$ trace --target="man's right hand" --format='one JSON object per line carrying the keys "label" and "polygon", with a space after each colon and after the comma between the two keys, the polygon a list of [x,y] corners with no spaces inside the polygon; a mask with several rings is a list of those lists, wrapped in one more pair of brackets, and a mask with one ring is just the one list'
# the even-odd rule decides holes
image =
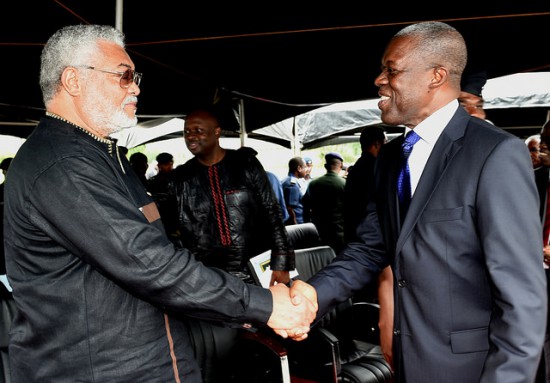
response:
{"label": "man's right hand", "polygon": [[[318,309],[318,303],[316,290],[309,284],[303,281],[299,280],[295,280],[292,284],[290,291],[291,298],[293,299],[293,303],[296,299],[300,299],[302,295],[314,305],[316,310]],[[296,305],[300,302],[295,302]]]}
{"label": "man's right hand", "polygon": [[273,296],[273,312],[267,324],[279,335],[285,338],[290,337],[295,340],[302,340],[306,338],[310,329],[310,325],[316,317],[317,307],[316,301],[313,303],[299,291],[294,292],[292,298],[290,290],[286,285],[279,283],[269,288]]}

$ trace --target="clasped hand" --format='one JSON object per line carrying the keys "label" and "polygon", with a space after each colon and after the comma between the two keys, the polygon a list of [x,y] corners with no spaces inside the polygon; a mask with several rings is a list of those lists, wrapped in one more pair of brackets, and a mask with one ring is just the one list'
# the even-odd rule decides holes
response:
{"label": "clasped hand", "polygon": [[289,289],[286,285],[279,283],[269,288],[273,296],[273,311],[267,324],[279,335],[286,339],[288,337],[294,340],[299,341],[306,339],[312,322],[315,319],[318,307],[316,290],[304,281],[293,281],[292,288]]}

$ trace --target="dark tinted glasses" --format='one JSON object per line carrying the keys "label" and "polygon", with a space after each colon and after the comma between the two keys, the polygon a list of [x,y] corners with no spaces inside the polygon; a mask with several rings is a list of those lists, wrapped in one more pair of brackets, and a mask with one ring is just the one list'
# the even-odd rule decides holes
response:
{"label": "dark tinted glasses", "polygon": [[101,69],[91,66],[80,66],[83,68],[97,71],[105,73],[114,74],[121,76],[120,79],[120,84],[121,88],[125,88],[125,89],[130,87],[133,82],[139,87],[142,77],[142,73],[137,72],[131,69],[127,69],[126,71],[122,72],[110,71]]}

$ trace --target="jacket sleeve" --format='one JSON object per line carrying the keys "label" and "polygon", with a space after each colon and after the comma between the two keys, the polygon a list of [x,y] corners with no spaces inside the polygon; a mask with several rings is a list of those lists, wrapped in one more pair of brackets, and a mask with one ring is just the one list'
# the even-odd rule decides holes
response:
{"label": "jacket sleeve", "polygon": [[520,382],[531,381],[537,368],[544,338],[547,314],[547,295],[542,253],[541,228],[539,216],[539,199],[536,188],[529,155],[523,142],[511,137],[495,148],[487,159],[478,186],[477,205],[478,229],[488,274],[492,284],[492,292],[495,305],[489,331],[490,342],[492,346],[487,357],[480,382]]}
{"label": "jacket sleeve", "polygon": [[[150,223],[136,202],[135,191],[124,179],[124,175],[113,165],[98,163],[97,158],[69,157],[53,166],[35,181],[29,213],[37,226],[64,248],[107,278],[136,296],[161,308],[202,318],[236,324],[247,322],[266,323],[272,311],[272,300],[270,292],[266,289],[248,284],[220,270],[207,267],[195,260],[188,250],[175,248],[166,235],[159,219]],[[63,189],[62,195],[42,191]]]}
{"label": "jacket sleeve", "polygon": [[368,213],[357,229],[358,240],[347,245],[332,262],[317,273],[307,281],[316,289],[319,307],[317,314],[317,319],[321,318],[329,311],[338,304],[345,301],[376,279],[383,268],[389,264],[379,223],[375,204],[370,202],[368,206]]}
{"label": "jacket sleeve", "polygon": [[267,215],[271,229],[272,240],[271,251],[271,259],[270,268],[273,270],[284,270],[289,271],[295,269],[295,257],[294,252],[290,245],[284,224],[280,205],[278,202],[273,189],[264,168],[256,157],[250,157],[247,169],[247,176],[250,180],[250,184],[255,188],[255,195],[258,200],[259,204]]}

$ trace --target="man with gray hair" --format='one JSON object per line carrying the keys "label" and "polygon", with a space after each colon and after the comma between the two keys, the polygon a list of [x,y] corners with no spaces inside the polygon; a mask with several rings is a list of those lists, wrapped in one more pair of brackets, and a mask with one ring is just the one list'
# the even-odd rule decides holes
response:
{"label": "man with gray hair", "polygon": [[10,176],[6,185],[5,240],[7,271],[17,309],[10,335],[9,355],[12,383],[47,382],[175,382],[200,383],[201,376],[184,323],[175,318],[176,314],[222,322],[237,328],[268,325],[281,335],[304,339],[317,308],[301,296],[290,297],[288,288],[282,283],[267,289],[248,284],[220,270],[208,268],[193,258],[187,249],[176,250],[166,235],[155,204],[110,135],[137,123],[136,113],[141,77],[124,48],[123,35],[112,27],[89,25],[63,27],[51,37],[43,50],[40,77],[46,114],[18,152],[10,168]]}

